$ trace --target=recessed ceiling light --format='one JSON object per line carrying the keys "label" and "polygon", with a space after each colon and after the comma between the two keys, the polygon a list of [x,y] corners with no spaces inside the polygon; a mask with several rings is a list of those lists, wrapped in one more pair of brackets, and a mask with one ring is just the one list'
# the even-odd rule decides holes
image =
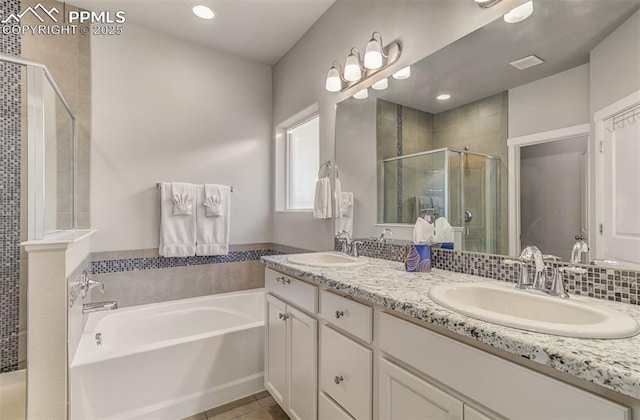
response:
{"label": "recessed ceiling light", "polygon": [[435,99],[442,100],[446,100],[450,98],[452,96],[448,94],[442,94],[436,97],[438,98]]}
{"label": "recessed ceiling light", "polygon": [[504,15],[504,21],[508,23],[517,23],[522,21],[526,19],[532,15],[533,11],[533,2],[532,0],[519,6]]}
{"label": "recessed ceiling light", "polygon": [[192,7],[192,10],[195,15],[203,19],[205,19],[209,20],[214,18],[215,14],[213,10],[206,6],[202,5],[197,5]]}

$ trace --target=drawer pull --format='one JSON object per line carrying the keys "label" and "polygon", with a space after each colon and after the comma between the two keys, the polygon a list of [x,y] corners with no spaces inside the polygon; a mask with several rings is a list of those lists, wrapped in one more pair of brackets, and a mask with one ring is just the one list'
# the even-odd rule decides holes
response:
{"label": "drawer pull", "polygon": [[335,376],[334,380],[337,385],[338,383],[338,386],[341,382],[345,381],[344,380],[343,376],[339,375],[341,376]]}
{"label": "drawer pull", "polygon": [[279,317],[281,320],[286,321],[289,317],[289,315],[285,313],[279,313]]}
{"label": "drawer pull", "polygon": [[338,309],[335,313],[335,317],[338,319],[344,316],[344,312],[342,311],[338,311]]}
{"label": "drawer pull", "polygon": [[286,278],[283,276],[279,277],[275,277],[277,278],[275,280],[282,283],[283,284],[290,284],[290,279]]}

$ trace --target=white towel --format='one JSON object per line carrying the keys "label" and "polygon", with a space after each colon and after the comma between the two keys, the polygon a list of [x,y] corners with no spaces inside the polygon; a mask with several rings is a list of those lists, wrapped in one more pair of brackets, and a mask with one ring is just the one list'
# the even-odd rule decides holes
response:
{"label": "white towel", "polygon": [[334,186],[334,203],[335,201],[334,211],[335,217],[343,217],[342,214],[343,213],[341,205],[342,203],[342,192],[341,183],[340,179],[336,176]]}
{"label": "white towel", "polygon": [[351,192],[347,192],[343,191],[341,194],[341,210],[342,212],[336,220],[336,233],[343,231],[348,232],[350,236],[353,236],[354,206],[354,194]]}
{"label": "white towel", "polygon": [[193,215],[194,211],[193,201],[195,200],[195,185],[188,183],[175,183],[171,183],[171,199],[173,203],[173,216],[189,215]]}
{"label": "white towel", "polygon": [[435,229],[436,233],[435,237],[435,241],[439,243],[454,242],[454,233],[451,226],[445,217],[439,217],[435,222]]}
{"label": "white towel", "polygon": [[313,218],[320,219],[326,219],[332,217],[331,188],[329,177],[319,178],[316,185],[313,214]]}
{"label": "white towel", "polygon": [[[163,183],[161,187],[161,213],[160,230],[159,255],[166,257],[176,257],[191,256],[195,255],[196,247],[196,211],[192,208],[191,214],[174,215],[173,187],[171,183]],[[196,186],[191,184],[181,184],[185,187],[183,193],[189,193],[192,197],[196,197]]]}
{"label": "white towel", "polygon": [[[197,190],[197,220],[196,255],[202,256],[207,255],[225,255],[229,253],[230,205],[230,187],[222,185],[215,185],[211,185],[199,186]],[[208,187],[210,191],[215,189],[219,190],[221,197],[221,215],[214,217],[208,216],[206,212],[205,201],[205,191]]]}
{"label": "white towel", "polygon": [[423,244],[432,243],[435,235],[435,226],[419,216],[414,226],[413,233],[413,240],[414,244]]}
{"label": "white towel", "polygon": [[205,216],[210,217],[216,217],[224,215],[224,196],[223,192],[224,186],[215,184],[204,184],[204,197],[203,204],[205,212]]}

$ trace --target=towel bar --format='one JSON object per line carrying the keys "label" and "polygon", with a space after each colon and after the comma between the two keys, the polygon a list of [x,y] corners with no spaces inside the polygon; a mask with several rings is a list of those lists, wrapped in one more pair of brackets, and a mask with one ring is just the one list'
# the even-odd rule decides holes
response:
{"label": "towel bar", "polygon": [[[159,190],[161,189],[162,183],[158,182],[157,184],[156,182],[156,189]],[[234,192],[234,187],[232,186],[230,186],[230,192]]]}

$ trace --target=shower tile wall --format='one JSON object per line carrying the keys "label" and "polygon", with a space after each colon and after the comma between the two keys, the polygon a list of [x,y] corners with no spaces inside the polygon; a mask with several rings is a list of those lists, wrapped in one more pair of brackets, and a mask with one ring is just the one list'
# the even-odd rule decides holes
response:
{"label": "shower tile wall", "polygon": [[[2,146],[0,165],[0,235],[2,239],[0,251],[0,372],[6,372],[18,369],[19,356],[20,282],[20,240],[21,138],[21,76],[21,70],[19,66],[7,64],[0,64],[0,94],[3,98],[0,113],[0,139]],[[0,51],[6,54],[20,56],[21,40],[20,35],[10,34],[0,36]],[[2,0],[2,17],[20,11],[20,0]]]}
{"label": "shower tile wall", "polygon": [[[22,39],[22,57],[46,64],[76,118],[77,159],[76,166],[76,227],[81,228],[90,228],[90,143],[91,121],[91,92],[90,35],[83,35],[78,30],[76,34],[42,35],[25,34]],[[65,187],[58,188],[58,228],[65,228],[71,225],[70,192],[70,171],[58,171],[57,185]],[[47,8],[55,7],[66,14],[77,8],[66,3],[50,0],[22,0],[22,9],[42,3]],[[57,168],[66,168],[70,166],[72,158],[70,144],[59,144]],[[58,140],[68,142],[70,138],[61,136]],[[31,15],[26,15],[24,20],[33,19]]]}
{"label": "shower tile wall", "polygon": [[[449,147],[457,149],[464,149],[467,145],[470,151],[492,155],[500,158],[499,212],[500,234],[497,243],[504,249],[496,249],[497,253],[508,254],[507,221],[508,204],[507,199],[507,161],[508,115],[508,91],[498,94],[443,112],[434,115],[434,137],[433,148],[440,148]],[[484,168],[474,168],[473,161],[465,161],[465,195],[472,200],[482,200],[484,197],[473,197],[474,192],[481,191],[480,183],[484,181]],[[479,214],[475,214],[472,220],[464,226],[469,228],[469,235],[465,239],[465,249],[471,251],[483,250],[484,229],[480,224],[485,219]],[[452,194],[450,207],[454,209],[459,206],[457,194]],[[458,171],[451,174],[453,183],[457,182]]]}

